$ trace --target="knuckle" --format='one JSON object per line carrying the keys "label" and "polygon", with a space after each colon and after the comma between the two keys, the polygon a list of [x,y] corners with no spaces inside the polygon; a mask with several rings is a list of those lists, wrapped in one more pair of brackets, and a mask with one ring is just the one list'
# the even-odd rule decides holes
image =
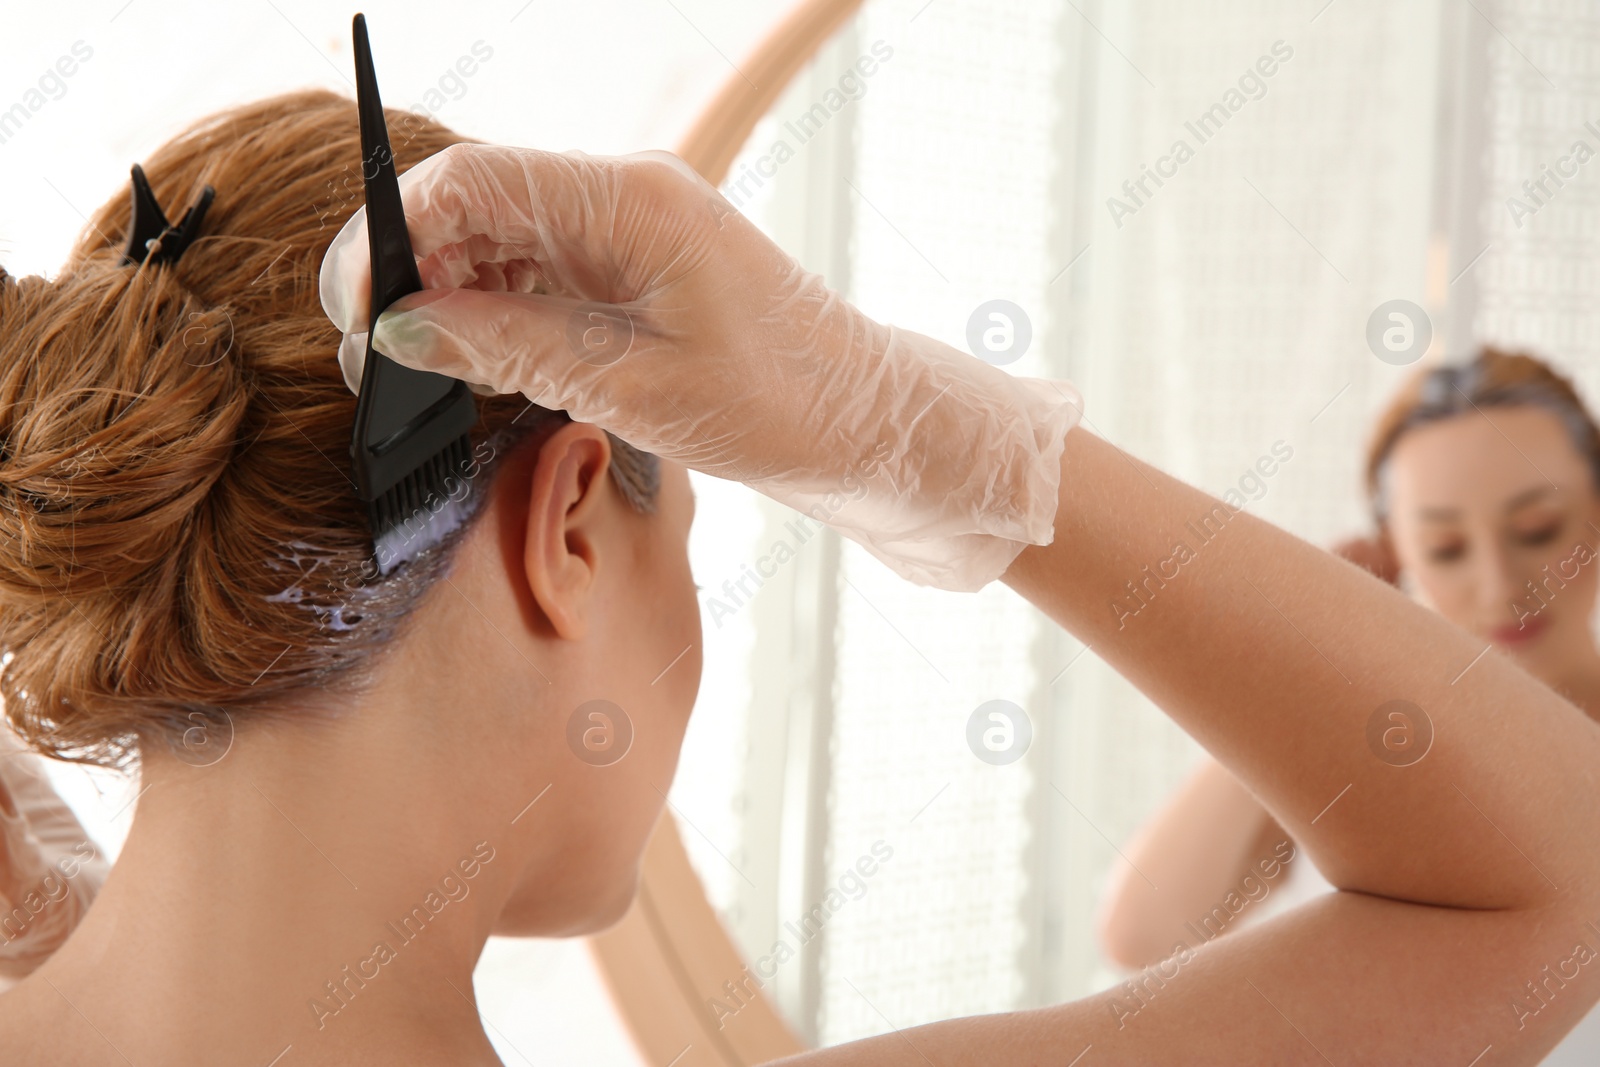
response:
{"label": "knuckle", "polygon": [[637,159],[633,164],[637,178],[647,191],[662,199],[668,199],[685,194],[693,185],[688,175],[692,169],[689,164],[673,153],[663,151],[657,156]]}
{"label": "knuckle", "polygon": [[679,157],[661,158],[666,152],[657,157],[629,160],[619,190],[624,200],[631,200],[634,206],[648,216],[661,220],[673,219],[695,231],[716,221],[703,209],[707,199],[702,180],[689,177],[693,172]]}
{"label": "knuckle", "polygon": [[473,143],[461,141],[452,143],[434,154],[439,161],[439,165],[448,166],[461,164],[469,157],[474,147]]}

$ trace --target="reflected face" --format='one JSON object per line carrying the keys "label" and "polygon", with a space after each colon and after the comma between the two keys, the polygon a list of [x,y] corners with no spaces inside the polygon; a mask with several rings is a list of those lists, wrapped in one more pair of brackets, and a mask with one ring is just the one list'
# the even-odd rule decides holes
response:
{"label": "reflected face", "polygon": [[614,503],[616,521],[599,547],[601,584],[589,630],[580,641],[570,689],[554,707],[541,709],[540,743],[550,755],[551,788],[527,817],[547,820],[536,827],[546,854],[530,864],[524,880],[503,912],[494,932],[507,935],[566,936],[596,932],[620,919],[636,895],[643,849],[666,802],[700,681],[702,662],[701,615],[689,563],[688,539],[695,503],[686,468],[662,459],[661,482],[653,514],[634,513],[618,495]]}
{"label": "reflected face", "polygon": [[1590,469],[1555,414],[1533,405],[1488,408],[1423,425],[1402,434],[1389,459],[1389,531],[1400,566],[1420,599],[1460,627],[1513,655],[1534,674],[1550,681],[1564,677],[1571,666],[1594,654],[1590,625],[1600,567],[1600,506]]}

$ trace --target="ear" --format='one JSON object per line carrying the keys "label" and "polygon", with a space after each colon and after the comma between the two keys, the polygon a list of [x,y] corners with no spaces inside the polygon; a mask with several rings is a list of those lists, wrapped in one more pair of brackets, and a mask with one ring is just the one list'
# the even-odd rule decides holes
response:
{"label": "ear", "polygon": [[604,516],[611,448],[605,431],[587,423],[567,423],[555,431],[541,446],[532,468],[524,551],[524,571],[532,595],[558,636],[572,641],[584,637],[596,588],[600,555],[598,531]]}

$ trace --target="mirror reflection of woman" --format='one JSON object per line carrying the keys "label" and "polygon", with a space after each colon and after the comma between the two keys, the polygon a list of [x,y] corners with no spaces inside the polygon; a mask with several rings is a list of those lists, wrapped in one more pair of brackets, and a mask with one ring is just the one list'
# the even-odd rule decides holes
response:
{"label": "mirror reflection of woman", "polygon": [[[1469,363],[1420,370],[1401,388],[1377,421],[1366,456],[1366,481],[1378,534],[1341,543],[1334,552],[1394,584],[1527,670],[1600,722],[1600,653],[1591,624],[1600,569],[1600,429],[1567,379],[1536,358],[1485,347]],[[1114,874],[1100,918],[1101,947],[1115,963],[1135,970],[1164,960],[1178,941],[1208,940],[1256,924],[1332,887],[1296,847],[1292,837],[1228,770],[1208,756],[1124,850],[1129,863]],[[1545,1061],[1594,1063],[1600,1055],[1600,1013],[1594,1013]]]}

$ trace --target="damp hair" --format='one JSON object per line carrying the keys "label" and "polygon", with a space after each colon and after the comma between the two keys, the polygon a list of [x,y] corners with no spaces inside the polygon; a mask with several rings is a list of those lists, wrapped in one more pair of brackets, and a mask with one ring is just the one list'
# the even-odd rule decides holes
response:
{"label": "damp hair", "polygon": [[[92,216],[56,278],[0,276],[0,696],[9,725],[35,749],[54,758],[128,768],[152,742],[180,746],[196,727],[315,713],[320,697],[358,692],[412,610],[447,568],[504,457],[568,417],[514,395],[482,397],[462,496],[468,522],[380,579],[364,513],[350,478],[348,449],[356,402],[335,360],[341,338],[319,305],[318,274],[327,245],[363,202],[356,104],[334,93],[315,89],[259,100],[204,118],[142,162],[157,200],[174,219],[208,183],[217,191],[197,237],[176,261],[122,265],[131,219],[128,181]],[[398,172],[464,138],[422,114],[385,109]],[[612,436],[610,478],[623,498],[638,512],[652,511],[659,486],[658,460]]]}
{"label": "damp hair", "polygon": [[1377,420],[1367,451],[1365,481],[1372,512],[1380,526],[1388,519],[1387,480],[1390,456],[1403,435],[1421,425],[1494,407],[1536,406],[1554,413],[1590,472],[1592,489],[1600,493],[1600,429],[1570,380],[1533,355],[1483,345],[1471,360],[1418,370],[1401,387]]}

